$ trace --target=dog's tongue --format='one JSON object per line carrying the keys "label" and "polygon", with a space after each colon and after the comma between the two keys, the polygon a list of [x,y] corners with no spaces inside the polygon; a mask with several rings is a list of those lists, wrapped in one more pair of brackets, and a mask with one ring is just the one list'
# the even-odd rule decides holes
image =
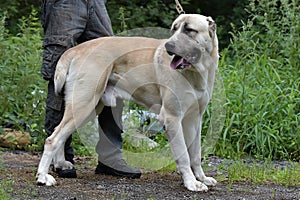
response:
{"label": "dog's tongue", "polygon": [[183,64],[184,60],[182,57],[175,55],[173,59],[174,60],[172,60],[170,65],[172,69],[177,69],[177,67]]}

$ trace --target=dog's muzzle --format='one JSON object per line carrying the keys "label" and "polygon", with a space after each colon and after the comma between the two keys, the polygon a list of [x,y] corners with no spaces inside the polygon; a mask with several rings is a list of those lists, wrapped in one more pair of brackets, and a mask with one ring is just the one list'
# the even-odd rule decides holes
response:
{"label": "dog's muzzle", "polygon": [[170,66],[173,69],[184,69],[190,67],[197,62],[200,56],[200,51],[196,51],[198,50],[195,48],[191,49],[187,48],[183,48],[177,47],[173,41],[169,41],[165,43],[165,47],[167,51],[167,53],[171,56],[173,56]]}

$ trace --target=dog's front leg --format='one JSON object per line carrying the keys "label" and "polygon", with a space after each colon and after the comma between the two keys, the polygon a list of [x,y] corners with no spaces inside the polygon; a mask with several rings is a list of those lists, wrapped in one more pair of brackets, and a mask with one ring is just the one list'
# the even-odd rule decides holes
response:
{"label": "dog's front leg", "polygon": [[164,121],[165,129],[166,127],[166,132],[174,158],[176,162],[176,165],[178,170],[182,176],[184,184],[184,185],[188,190],[195,191],[206,191],[208,190],[207,186],[195,179],[197,178],[194,175],[190,166],[190,160],[183,133],[182,128],[181,121],[173,118],[166,118]]}
{"label": "dog's front leg", "polygon": [[186,119],[183,124],[184,124],[184,131],[187,147],[188,145],[188,151],[191,163],[191,167],[196,178],[203,183],[208,186],[214,186],[218,183],[217,182],[214,178],[205,176],[205,175],[201,166],[201,136],[202,122],[201,117],[194,116]]}

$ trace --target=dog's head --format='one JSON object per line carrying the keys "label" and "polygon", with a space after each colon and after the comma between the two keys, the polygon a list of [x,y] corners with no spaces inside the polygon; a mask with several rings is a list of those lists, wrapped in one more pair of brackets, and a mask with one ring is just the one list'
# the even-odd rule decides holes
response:
{"label": "dog's head", "polygon": [[193,67],[197,68],[197,70],[202,71],[211,66],[217,67],[218,55],[218,42],[216,34],[216,25],[212,18],[201,15],[195,14],[182,14],[173,22],[171,30],[173,34],[167,41],[165,44],[165,47],[169,55],[173,56],[170,66],[174,69],[184,69],[188,68]]}

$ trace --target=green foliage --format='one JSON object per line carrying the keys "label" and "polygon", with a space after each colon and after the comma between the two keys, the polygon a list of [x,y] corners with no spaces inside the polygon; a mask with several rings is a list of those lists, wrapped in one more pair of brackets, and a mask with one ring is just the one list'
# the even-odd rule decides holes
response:
{"label": "green foliage", "polygon": [[287,163],[286,167],[279,166],[271,162],[258,163],[254,162],[253,164],[245,163],[241,161],[237,161],[230,164],[223,164],[218,167],[219,178],[222,179],[222,175],[220,174],[226,173],[227,175],[229,184],[232,184],[234,182],[247,181],[251,181],[251,183],[265,183],[274,182],[272,183],[288,186],[300,186],[300,181],[299,183],[300,175],[300,166],[298,162],[293,162]]}
{"label": "green foliage", "polygon": [[[160,27],[169,29],[173,21],[178,15],[174,0],[152,0],[148,1],[132,0],[133,1],[125,0],[120,1],[110,0],[107,3],[107,8],[112,22],[113,28],[116,34],[120,32],[124,31],[124,22],[125,22],[127,30],[144,27]],[[217,23],[218,27],[218,35],[220,39],[219,44],[222,50],[229,44],[230,35],[227,33],[232,30],[230,24],[233,24],[239,27],[241,24],[241,20],[246,18],[246,13],[243,6],[247,5],[248,0],[226,0],[220,1],[218,0],[202,1],[180,0],[181,5],[187,14],[193,13],[197,13],[209,16],[212,16]]]}
{"label": "green foliage", "polygon": [[0,33],[0,72],[1,76],[0,97],[1,104],[0,109],[0,124],[4,124],[8,122],[13,122],[17,129],[24,129],[23,123],[27,124],[32,132],[42,132],[43,123],[43,119],[45,107],[44,101],[45,97],[45,81],[43,81],[40,75],[41,55],[41,29],[39,20],[37,16],[37,12],[34,9],[28,18],[23,17],[19,22],[19,27],[21,31],[16,35],[10,35],[4,26],[5,20],[5,16],[1,16]]}
{"label": "green foliage", "polygon": [[[235,27],[239,27],[242,25],[241,22],[242,20],[247,19],[247,14],[244,9],[247,4],[248,6],[248,0],[210,0],[208,1],[194,1],[189,5],[185,6],[186,11],[189,13],[199,13],[204,15],[213,17],[217,24],[217,29],[219,41],[219,45],[220,49],[226,48],[230,42],[231,37],[229,33],[232,29],[231,24]],[[199,7],[200,11],[194,9]]]}
{"label": "green foliage", "polygon": [[220,67],[223,73],[224,80],[227,91],[227,118],[223,136],[218,145],[218,154],[231,156],[245,154],[251,155],[260,158],[269,158],[276,159],[289,158],[299,160],[300,156],[299,152],[300,146],[300,70],[299,58],[300,54],[299,46],[300,42],[299,35],[299,23],[294,23],[299,21],[299,11],[300,7],[295,0],[291,1],[285,0],[259,1],[251,0],[248,8],[250,19],[243,26],[241,31],[232,32],[233,40],[229,48],[222,52],[222,58],[220,62]]}
{"label": "green foliage", "polygon": [[11,193],[13,192],[13,188],[11,186],[11,181],[9,180],[2,180],[0,184],[0,199],[3,200],[7,200],[12,199],[12,197]]}
{"label": "green foliage", "polygon": [[[11,185],[11,181],[10,181],[6,179],[3,179],[1,176],[0,181],[1,181],[0,184],[0,199],[2,200],[6,200],[11,199],[11,195],[10,194],[12,191]],[[2,164],[3,164],[1,152],[0,153],[0,168],[2,168]]]}
{"label": "green foliage", "polygon": [[[19,21],[23,16],[27,16],[30,15],[31,11],[34,10],[40,11],[42,2],[44,0],[29,1],[31,0],[0,0],[0,4],[1,6],[0,11],[0,15],[3,15],[3,12],[6,12],[5,16],[8,18],[6,24],[9,30],[13,32],[14,34],[19,32],[21,27],[17,26],[17,25]],[[38,15],[35,16],[39,16],[39,13]]]}
{"label": "green foliage", "polygon": [[94,148],[96,147],[85,146],[82,142],[79,134],[81,134],[77,131],[75,131],[72,135],[72,142],[71,146],[73,147],[76,155],[79,156],[90,156],[94,153],[94,149],[90,150],[89,148]]}
{"label": "green foliage", "polygon": [[[178,15],[175,6],[174,0],[152,0],[148,1],[132,0],[133,1],[125,0],[120,1],[114,0],[108,0],[106,5],[112,22],[115,35],[124,30],[130,30],[134,28],[149,27],[157,27],[170,28],[171,23]],[[200,13],[204,15],[212,16],[218,24],[218,35],[221,40],[219,44],[222,49],[228,46],[230,36],[228,33],[231,29],[230,24],[233,24],[238,27],[240,26],[240,21],[246,18],[246,13],[243,8],[247,4],[248,0],[225,0],[221,1],[217,0],[203,1],[179,0],[187,14],[188,13]],[[33,1],[25,0],[0,0],[0,6],[1,4],[0,13],[7,10],[7,26],[10,31],[17,34],[20,30],[17,25],[19,19],[23,16],[28,16],[33,8],[40,13],[42,9],[42,0]],[[124,27],[125,24],[128,27]]]}
{"label": "green foliage", "polygon": [[[136,28],[149,27],[155,27],[170,28],[171,25],[174,19],[178,16],[177,12],[175,8],[175,2],[169,3],[165,1],[159,1],[155,0],[145,1],[134,0],[130,1],[122,1],[110,0],[106,2],[109,15],[111,19],[113,28],[115,33],[118,33],[124,31],[124,22],[126,25],[125,31]],[[191,0],[181,0],[181,5],[188,5]]]}

